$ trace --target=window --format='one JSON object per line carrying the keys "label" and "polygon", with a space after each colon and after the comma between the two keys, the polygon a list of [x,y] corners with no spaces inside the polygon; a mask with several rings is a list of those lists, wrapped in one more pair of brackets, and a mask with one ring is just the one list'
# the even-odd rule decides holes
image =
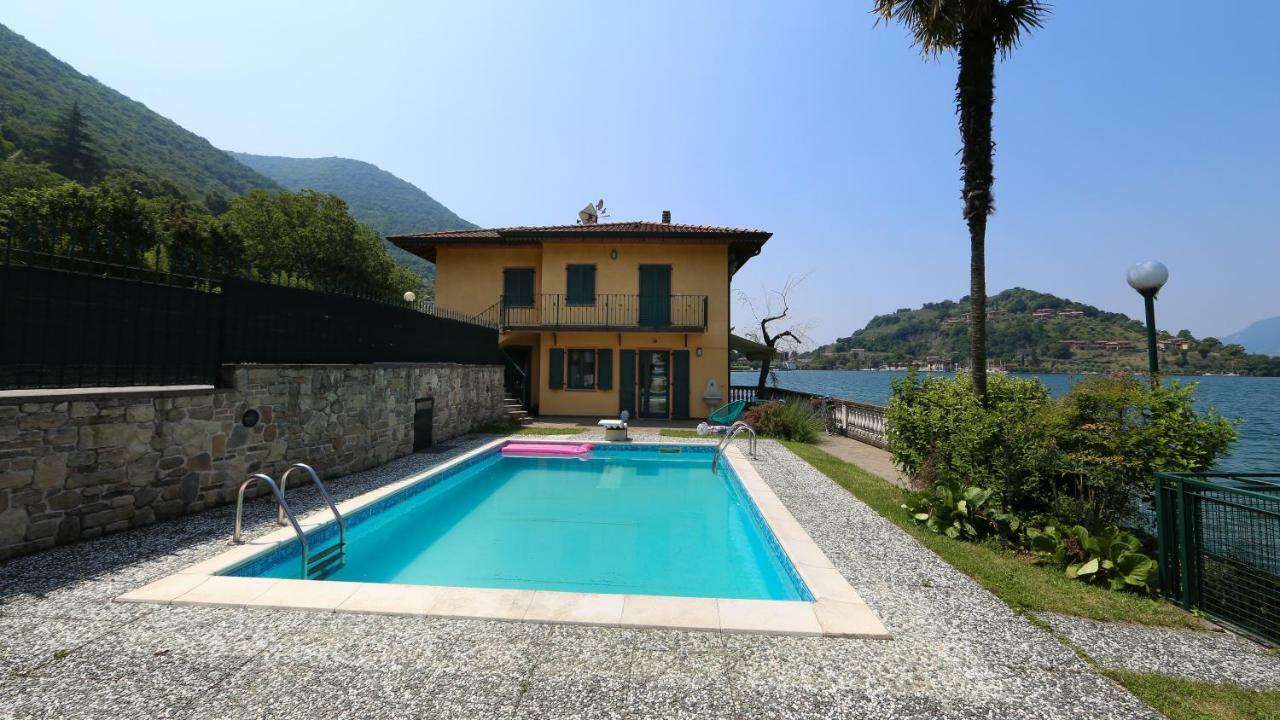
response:
{"label": "window", "polygon": [[596,377],[596,352],[592,350],[572,350],[567,350],[568,358],[568,389],[595,389]]}
{"label": "window", "polygon": [[573,305],[594,305],[596,300],[595,279],[595,273],[596,269],[594,265],[567,265],[567,303]]}
{"label": "window", "polygon": [[503,302],[508,307],[532,307],[534,303],[534,270],[530,268],[505,268],[503,272]]}

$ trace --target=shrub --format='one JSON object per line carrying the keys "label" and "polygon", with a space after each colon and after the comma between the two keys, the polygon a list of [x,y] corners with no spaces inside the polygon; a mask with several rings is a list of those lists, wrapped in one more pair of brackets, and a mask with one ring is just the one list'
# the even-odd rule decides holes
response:
{"label": "shrub", "polygon": [[1069,577],[1093,584],[1103,585],[1112,590],[1126,590],[1148,593],[1154,593],[1159,585],[1158,563],[1143,550],[1141,541],[1136,535],[1112,526],[1092,533],[1078,524],[1065,530],[1051,524],[1042,530],[1030,529],[1027,533],[1031,548],[1043,562],[1063,570]]}
{"label": "shrub", "polygon": [[979,404],[968,375],[959,375],[953,379],[911,373],[894,381],[886,418],[888,447],[896,463],[910,476],[952,481],[994,490],[1004,507],[1021,511],[1046,494],[1047,483],[1052,474],[1054,448],[1050,438],[1052,401],[1043,385],[1035,380],[1021,380],[1001,375],[989,376],[987,405]]}
{"label": "shrub", "polygon": [[1089,378],[1073,387],[1057,404],[1054,435],[1058,451],[1059,479],[1050,511],[1054,516],[1091,527],[1104,527],[1129,519],[1138,501],[1149,498],[1153,471],[1194,472],[1208,470],[1217,458],[1228,450],[1236,435],[1235,424],[1211,410],[1201,414],[1194,408],[1193,385],[1181,385],[1175,382],[1154,388],[1132,376],[1121,376]]}
{"label": "shrub", "polygon": [[819,414],[810,403],[800,400],[791,400],[781,403],[772,403],[752,408],[743,419],[761,434],[768,437],[811,444],[817,442],[825,432],[825,423]]}
{"label": "shrub", "polygon": [[1082,381],[1060,400],[1053,400],[1038,381],[991,376],[986,404],[979,403],[968,376],[923,378],[913,373],[894,382],[887,418],[888,448],[899,467],[914,477],[927,476],[934,482],[949,481],[993,490],[1004,509],[1031,520],[1048,519],[1095,528],[1122,523],[1133,514],[1136,504],[1149,496],[1153,471],[1204,471],[1229,447],[1236,437],[1235,424],[1211,410],[1203,413],[1194,408],[1193,386],[1169,385],[1153,388],[1131,376],[1098,377]]}
{"label": "shrub", "polygon": [[937,483],[930,489],[916,495],[901,507],[912,513],[912,518],[932,531],[955,539],[980,540],[997,535],[1016,539],[1021,529],[1022,524],[1019,519],[1001,511],[992,491],[975,486],[965,486],[954,480],[945,480]]}

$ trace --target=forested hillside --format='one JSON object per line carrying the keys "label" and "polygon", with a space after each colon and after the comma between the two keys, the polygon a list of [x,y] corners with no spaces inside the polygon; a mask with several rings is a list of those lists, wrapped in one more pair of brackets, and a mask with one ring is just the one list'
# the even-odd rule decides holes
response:
{"label": "forested hillside", "polygon": [[[1072,372],[1146,369],[1146,338],[1143,324],[1123,314],[1104,311],[1093,306],[1022,288],[1013,288],[988,298],[988,353],[991,365],[1015,370]],[[966,363],[969,351],[968,297],[955,301],[946,300],[875,317],[864,328],[806,355],[806,366],[816,368],[866,368],[916,365],[947,369]],[[1163,368],[1168,372],[1261,374],[1280,375],[1280,359],[1250,354],[1238,344],[1225,344],[1214,338],[1195,339],[1187,329],[1174,334],[1161,333],[1159,340]]]}
{"label": "forested hillside", "polygon": [[[204,203],[243,194],[254,188],[278,189],[276,183],[233,159],[201,137],[82,73],[0,24],[0,135],[8,152],[3,160],[17,164],[45,163],[51,171],[85,184],[115,171],[133,171],[155,181],[168,184],[187,199]],[[80,115],[81,130],[97,161],[87,166],[66,155],[60,143],[73,112]],[[9,166],[6,171],[10,174],[19,170]]]}
{"label": "forested hillside", "polygon": [[[290,190],[312,189],[336,195],[344,200],[355,218],[371,226],[384,236],[396,234],[472,228],[477,227],[459,217],[448,208],[414,185],[370,163],[339,157],[315,158],[296,158],[256,155],[231,152],[231,156]],[[431,264],[388,244],[392,256],[425,277],[434,277]]]}

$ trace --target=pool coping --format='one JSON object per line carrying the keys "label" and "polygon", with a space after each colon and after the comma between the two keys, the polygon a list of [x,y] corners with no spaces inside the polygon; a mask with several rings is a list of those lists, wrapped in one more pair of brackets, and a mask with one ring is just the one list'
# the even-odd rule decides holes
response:
{"label": "pool coping", "polygon": [[[890,633],[755,469],[738,446],[729,445],[723,455],[813,597],[813,601],[757,600],[628,594],[615,594],[227,576],[219,574],[297,539],[292,527],[283,527],[115,598],[117,602],[443,617],[720,632],[890,639]],[[511,438],[499,438],[430,468],[337,504],[343,516],[508,443]],[[308,533],[334,521],[327,507],[298,518],[300,527]],[[691,445],[677,442],[647,443],[628,442],[632,445]],[[538,443],[571,443],[575,441],[539,439]]]}

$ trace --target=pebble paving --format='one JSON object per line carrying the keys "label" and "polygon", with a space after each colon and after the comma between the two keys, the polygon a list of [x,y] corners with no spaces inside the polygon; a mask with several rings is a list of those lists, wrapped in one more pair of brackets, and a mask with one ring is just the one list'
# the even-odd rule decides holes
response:
{"label": "pebble paving", "polygon": [[1079,647],[1103,667],[1166,675],[1205,682],[1232,684],[1259,690],[1280,690],[1280,655],[1246,639],[1228,632],[1203,632],[1098,621],[1049,613],[1039,613],[1040,617],[1070,642]]}
{"label": "pebble paving", "polygon": [[[895,635],[891,641],[744,635],[404,617],[111,603],[110,598],[227,549],[233,509],[226,507],[10,561],[0,571],[0,718],[687,718],[1160,718],[1158,714],[1079,659],[1075,654],[778,444],[762,440],[755,464],[759,472]],[[490,439],[475,435],[455,442],[452,452],[412,456],[330,483],[335,499],[345,499],[438,463]],[[249,536],[273,531],[273,506],[260,497],[245,507]],[[320,507],[312,487],[291,488],[289,501],[304,512]]]}

